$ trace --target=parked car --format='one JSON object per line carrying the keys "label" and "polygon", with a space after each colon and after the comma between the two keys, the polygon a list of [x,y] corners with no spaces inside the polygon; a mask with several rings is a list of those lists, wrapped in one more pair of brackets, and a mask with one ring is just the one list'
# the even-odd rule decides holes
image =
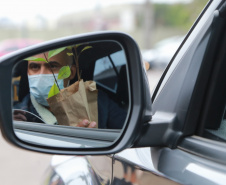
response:
{"label": "parked car", "polygon": [[0,57],[4,55],[22,48],[37,44],[38,43],[42,42],[41,40],[35,39],[6,39],[8,40],[4,40],[0,42]]}
{"label": "parked car", "polygon": [[156,45],[154,45],[153,49],[143,51],[142,54],[144,61],[146,61],[150,64],[150,68],[165,68],[168,64],[172,58],[176,51],[180,45],[184,38],[184,36],[172,36],[174,37],[167,38],[158,42]]}
{"label": "parked car", "polygon": [[[226,1],[216,0],[208,3],[184,39],[171,61],[167,66],[153,94],[151,96],[139,48],[134,40],[126,34],[115,32],[102,32],[73,36],[47,42],[18,51],[9,55],[3,56],[0,60],[0,86],[5,90],[0,92],[0,121],[2,134],[9,142],[19,147],[30,150],[45,153],[78,156],[55,156],[44,183],[49,184],[148,184],[225,184],[226,178],[226,135],[225,128],[226,80],[225,70],[226,66],[225,59],[226,36],[225,32],[226,16]],[[92,81],[96,63],[101,57],[105,57],[119,51],[123,53],[126,63],[123,74],[116,83],[124,82],[122,86],[128,90],[125,96],[121,96],[123,91],[110,91],[107,84],[100,89],[113,98],[129,98],[125,108],[122,101],[117,102],[118,106],[127,111],[126,118],[121,124],[122,129],[81,128],[69,126],[62,126],[63,122],[53,125],[13,120],[12,112],[13,106],[11,89],[12,77],[20,74],[17,70],[21,64],[27,64],[22,60],[42,52],[55,51],[65,47],[69,48],[90,43],[93,49],[96,44],[103,49],[86,51],[80,61],[84,68],[83,77]],[[116,122],[117,114],[110,119]],[[108,114],[103,114],[98,117],[103,118]],[[73,112],[71,107],[68,112]]]}

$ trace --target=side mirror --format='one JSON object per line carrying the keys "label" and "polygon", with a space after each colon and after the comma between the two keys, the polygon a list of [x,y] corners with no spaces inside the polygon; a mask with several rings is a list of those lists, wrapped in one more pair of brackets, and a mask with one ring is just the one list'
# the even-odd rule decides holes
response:
{"label": "side mirror", "polygon": [[101,33],[87,34],[63,38],[43,43],[24,49],[18,51],[0,58],[0,85],[2,90],[0,92],[0,116],[1,130],[4,137],[10,142],[16,146],[31,150],[48,153],[57,154],[89,155],[96,154],[100,155],[105,154],[115,153],[132,146],[137,140],[142,130],[144,124],[151,120],[152,115],[151,110],[151,100],[144,65],[141,59],[140,52],[136,43],[131,37],[123,33],[113,32],[99,32]]}

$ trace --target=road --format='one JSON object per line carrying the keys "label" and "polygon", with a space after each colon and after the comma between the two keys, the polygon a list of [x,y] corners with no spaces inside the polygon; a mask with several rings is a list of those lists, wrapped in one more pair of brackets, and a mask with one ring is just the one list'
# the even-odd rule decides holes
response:
{"label": "road", "polygon": [[5,185],[40,185],[44,177],[45,172],[50,162],[52,155],[36,153],[37,152],[32,152],[20,149],[13,146],[8,143],[4,140],[2,136],[0,136],[0,145],[1,149],[0,156],[0,184]]}
{"label": "road", "polygon": [[[0,177],[0,184],[7,185],[40,185],[43,181],[44,176],[45,172],[49,166],[52,155],[33,152],[28,151],[17,148],[9,144],[0,136],[0,145],[1,149],[0,156],[0,172],[1,170]],[[149,80],[149,84],[152,92],[154,88],[162,72],[163,71],[157,70],[159,71],[149,71],[147,72]]]}

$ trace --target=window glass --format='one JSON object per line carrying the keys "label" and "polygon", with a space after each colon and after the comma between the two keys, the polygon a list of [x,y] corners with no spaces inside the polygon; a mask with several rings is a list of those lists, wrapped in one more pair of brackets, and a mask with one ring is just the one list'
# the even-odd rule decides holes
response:
{"label": "window glass", "polygon": [[119,51],[109,55],[97,60],[95,64],[94,73],[94,81],[100,86],[101,86],[110,91],[116,93],[118,82],[118,78],[121,68],[121,67],[126,65],[126,61],[125,56],[123,51]]}
{"label": "window glass", "polygon": [[109,57],[104,57],[102,58],[97,60],[95,66],[94,73],[94,77],[98,76],[97,75],[102,73],[107,70],[111,70],[113,67],[110,61]]}
{"label": "window glass", "polygon": [[220,123],[221,124],[214,124],[214,128],[212,125],[212,128],[208,126],[206,128],[204,136],[211,139],[222,141],[226,141],[226,115],[224,112],[224,115]]}
{"label": "window glass", "polygon": [[118,72],[120,72],[119,69],[120,71],[120,66],[127,64],[126,63],[126,59],[124,54],[123,51],[119,51],[119,52],[114,53],[110,55],[111,58],[114,64],[117,68]]}

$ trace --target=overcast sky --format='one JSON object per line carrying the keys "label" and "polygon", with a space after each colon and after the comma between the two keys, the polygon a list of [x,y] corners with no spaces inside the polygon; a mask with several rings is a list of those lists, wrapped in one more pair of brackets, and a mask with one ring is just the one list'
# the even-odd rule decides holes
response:
{"label": "overcast sky", "polygon": [[[36,16],[38,14],[44,16],[49,19],[58,17],[59,16],[66,13],[79,11],[88,9],[92,9],[96,7],[98,5],[102,7],[108,6],[114,4],[119,4],[132,2],[137,3],[141,3],[145,1],[143,0],[62,0],[10,0],[6,0],[1,2],[1,5],[0,18],[5,17],[7,17],[14,21],[19,22],[20,22],[27,18]],[[193,1],[191,0],[152,0],[153,2],[164,3],[172,3],[183,2],[185,3]]]}

